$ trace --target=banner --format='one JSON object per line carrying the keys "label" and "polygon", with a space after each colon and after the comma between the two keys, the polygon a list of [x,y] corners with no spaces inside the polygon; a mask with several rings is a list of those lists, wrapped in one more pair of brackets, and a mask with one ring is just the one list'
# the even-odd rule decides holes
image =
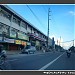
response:
{"label": "banner", "polygon": [[16,45],[17,44],[21,44],[23,42],[20,40],[15,40]]}
{"label": "banner", "polygon": [[18,38],[21,39],[25,40],[29,40],[29,37],[26,35],[20,32],[18,32]]}
{"label": "banner", "polygon": [[16,32],[12,31],[10,31],[10,37],[16,38]]}
{"label": "banner", "polygon": [[11,39],[4,37],[4,42],[13,43],[14,43],[14,39]]}
{"label": "banner", "polygon": [[22,41],[22,45],[26,46],[27,44],[27,42]]}

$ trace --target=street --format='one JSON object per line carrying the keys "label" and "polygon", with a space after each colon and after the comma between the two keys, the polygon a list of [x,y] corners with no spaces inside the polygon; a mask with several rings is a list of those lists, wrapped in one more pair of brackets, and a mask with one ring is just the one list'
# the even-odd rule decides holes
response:
{"label": "street", "polygon": [[68,58],[65,52],[45,52],[47,53],[33,54],[27,54],[29,55],[25,54],[22,54],[18,56],[17,55],[12,57],[10,57],[6,60],[5,65],[6,63],[5,67],[6,65],[6,70],[75,70],[75,58],[74,60],[75,56],[75,53],[72,53],[70,58]]}

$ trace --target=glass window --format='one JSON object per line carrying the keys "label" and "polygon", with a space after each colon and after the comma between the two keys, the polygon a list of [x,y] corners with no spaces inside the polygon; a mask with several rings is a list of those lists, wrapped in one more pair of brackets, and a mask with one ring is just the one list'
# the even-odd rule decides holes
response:
{"label": "glass window", "polygon": [[26,29],[27,29],[27,26],[25,22],[22,22],[21,26]]}
{"label": "glass window", "polygon": [[10,14],[4,10],[2,9],[1,8],[0,15],[10,20],[11,18],[11,14]]}
{"label": "glass window", "polygon": [[5,25],[0,23],[0,33],[1,35],[3,31],[7,36],[9,33],[9,26]]}
{"label": "glass window", "polygon": [[15,17],[13,17],[13,22],[19,25],[20,25],[20,20]]}
{"label": "glass window", "polygon": [[2,34],[3,28],[2,24],[0,24],[0,34]]}

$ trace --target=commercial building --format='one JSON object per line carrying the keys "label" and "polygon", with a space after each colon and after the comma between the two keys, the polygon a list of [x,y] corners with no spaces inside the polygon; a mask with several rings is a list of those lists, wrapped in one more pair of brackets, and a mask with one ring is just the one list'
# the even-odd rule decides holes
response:
{"label": "commercial building", "polygon": [[28,44],[33,45],[37,47],[37,50],[40,50],[41,46],[45,46],[46,44],[47,38],[48,37],[39,30],[35,27],[29,22],[17,13],[7,6],[5,5],[0,5],[0,44],[3,44],[4,45],[4,49],[7,50],[20,50],[18,49],[22,48]]}

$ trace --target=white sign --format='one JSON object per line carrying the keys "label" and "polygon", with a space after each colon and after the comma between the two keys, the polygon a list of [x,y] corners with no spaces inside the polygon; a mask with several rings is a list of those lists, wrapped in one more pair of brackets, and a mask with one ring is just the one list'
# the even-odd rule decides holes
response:
{"label": "white sign", "polygon": [[4,40],[5,42],[14,43],[14,39],[5,38],[4,36]]}

